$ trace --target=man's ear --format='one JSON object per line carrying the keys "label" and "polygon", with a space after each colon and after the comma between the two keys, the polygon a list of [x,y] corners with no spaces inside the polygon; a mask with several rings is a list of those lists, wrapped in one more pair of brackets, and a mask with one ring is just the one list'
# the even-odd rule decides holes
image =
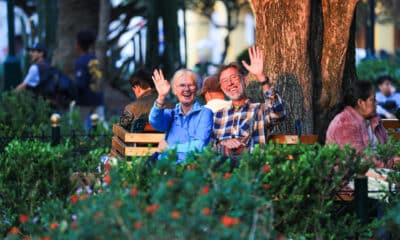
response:
{"label": "man's ear", "polygon": [[249,78],[246,74],[246,76],[244,76],[244,81],[246,88],[249,84]]}

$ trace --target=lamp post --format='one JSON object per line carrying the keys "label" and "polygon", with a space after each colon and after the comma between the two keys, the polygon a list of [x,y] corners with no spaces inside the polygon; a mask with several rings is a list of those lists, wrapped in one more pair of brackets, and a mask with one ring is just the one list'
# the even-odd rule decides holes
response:
{"label": "lamp post", "polygon": [[7,0],[7,11],[8,33],[8,49],[9,49],[7,58],[4,62],[4,83],[3,90],[9,90],[15,88],[22,79],[22,75],[20,63],[20,59],[15,56],[15,47],[14,40],[15,36],[14,19],[14,0]]}

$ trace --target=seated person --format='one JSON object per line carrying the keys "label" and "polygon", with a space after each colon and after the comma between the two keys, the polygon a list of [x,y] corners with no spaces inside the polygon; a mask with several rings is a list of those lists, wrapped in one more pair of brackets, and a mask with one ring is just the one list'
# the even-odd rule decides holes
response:
{"label": "seated person", "polygon": [[223,92],[220,87],[220,84],[218,80],[217,76],[213,75],[212,76],[206,77],[203,82],[202,89],[202,93],[205,99],[206,103],[204,106],[210,109],[214,112],[226,107],[231,106],[231,101],[229,101],[225,100],[225,97]]}
{"label": "seated person", "polygon": [[[349,144],[358,152],[363,152],[368,146],[375,150],[378,143],[383,144],[387,143],[388,137],[385,128],[376,113],[376,106],[377,106],[374,89],[372,83],[365,81],[356,81],[345,90],[342,103],[338,104],[336,111],[338,113],[329,124],[326,134],[326,144],[335,143],[342,147],[347,144]],[[375,167],[380,168],[392,168],[394,163],[393,160],[386,164],[382,161],[374,159]]]}
{"label": "seated person", "polygon": [[[156,69],[153,74],[153,80],[157,90],[158,96],[151,109],[149,117],[150,124],[158,131],[166,132],[165,139],[159,143],[159,151],[162,152],[168,149],[176,149],[177,153],[177,159],[176,163],[180,163],[186,161],[186,154],[191,151],[196,150],[200,151],[209,143],[213,124],[213,114],[211,110],[202,106],[196,101],[197,85],[198,80],[196,75],[193,71],[186,69],[178,70],[174,75],[170,84],[164,77],[162,71]],[[166,109],[165,106],[166,97],[172,87],[172,92],[176,95],[178,102],[174,109]]]}
{"label": "seated person", "polygon": [[261,103],[254,103],[245,95],[245,85],[247,78],[244,74],[239,64],[233,63],[221,66],[218,74],[218,78],[223,92],[232,102],[231,106],[220,110],[216,112],[214,117],[213,140],[215,147],[227,157],[231,157],[239,155],[245,149],[249,151],[257,144],[264,145],[267,141],[270,128],[283,120],[286,116],[286,112],[280,96],[276,92],[263,71],[264,65],[264,53],[260,48],[256,47],[249,48],[250,65],[243,61],[241,62],[247,70],[255,76],[262,88],[265,102]]}
{"label": "seated person", "polygon": [[378,87],[380,91],[376,93],[376,99],[378,103],[377,112],[379,115],[385,118],[389,118],[391,119],[396,118],[396,112],[399,111],[400,107],[400,93],[396,93],[395,89],[393,85],[393,79],[389,76],[382,76],[378,78]]}
{"label": "seated person", "polygon": [[[144,128],[144,125],[148,123],[148,115],[152,106],[158,95],[153,82],[151,78],[151,73],[144,68],[140,68],[134,72],[130,79],[131,88],[136,97],[135,101],[125,106],[122,116],[120,118],[120,125],[126,129],[132,132],[139,132],[144,129],[132,129],[136,126],[140,126]],[[142,123],[131,125],[136,121],[140,121]],[[169,103],[167,107],[173,107]]]}

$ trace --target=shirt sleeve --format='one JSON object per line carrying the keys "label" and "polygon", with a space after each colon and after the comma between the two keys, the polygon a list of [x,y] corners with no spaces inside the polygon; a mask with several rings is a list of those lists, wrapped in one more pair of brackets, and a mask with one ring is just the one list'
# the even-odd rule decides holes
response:
{"label": "shirt sleeve", "polygon": [[179,144],[175,144],[172,148],[176,148],[177,152],[188,152],[196,150],[200,150],[207,146],[210,141],[211,134],[213,125],[213,114],[211,110],[207,108],[203,108],[205,109],[202,109],[200,118],[199,123],[196,127],[196,131],[193,139],[188,142]]}
{"label": "shirt sleeve", "polygon": [[380,115],[384,115],[388,114],[388,111],[386,109],[379,105],[377,105],[377,114]]}
{"label": "shirt sleeve", "polygon": [[154,102],[153,106],[150,111],[149,117],[149,121],[150,125],[158,131],[165,132],[167,131],[172,117],[172,113],[173,109],[168,109],[158,108],[156,104]]}
{"label": "shirt sleeve", "polygon": [[284,120],[287,114],[282,100],[278,93],[275,90],[273,94],[271,90],[271,89],[264,93],[265,103],[267,112],[266,113],[267,116],[264,118],[265,120],[266,125],[275,125],[279,123]]}
{"label": "shirt sleeve", "polygon": [[34,65],[31,65],[25,78],[23,82],[27,84],[27,86],[34,87],[38,86],[40,81],[39,73],[39,69],[37,65],[36,64],[32,64]]}

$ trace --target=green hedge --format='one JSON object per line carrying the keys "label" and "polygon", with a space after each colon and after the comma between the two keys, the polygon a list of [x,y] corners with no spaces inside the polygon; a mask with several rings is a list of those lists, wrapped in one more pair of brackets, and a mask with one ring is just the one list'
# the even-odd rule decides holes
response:
{"label": "green hedge", "polygon": [[[336,146],[302,145],[288,146],[271,144],[263,151],[256,149],[251,155],[244,155],[240,167],[229,173],[229,163],[216,167],[220,157],[209,148],[202,153],[194,153],[186,164],[174,165],[175,153],[171,152],[170,157],[159,161],[155,166],[149,167],[142,158],[133,159],[131,164],[116,162],[108,172],[109,166],[104,166],[104,174],[92,188],[90,193],[84,192],[74,193],[60,202],[49,201],[40,205],[40,211],[23,223],[15,222],[14,226],[20,231],[20,235],[9,235],[9,237],[43,237],[48,236],[54,239],[184,239],[273,239],[280,233],[294,239],[344,239],[358,236],[371,237],[376,227],[383,225],[380,220],[367,225],[361,225],[351,209],[340,214],[336,212],[341,205],[333,201],[335,193],[339,188],[346,173],[345,168],[351,174],[364,171],[371,163],[362,156],[358,155],[350,148],[341,149]],[[399,154],[399,142],[390,142],[390,148],[398,150],[387,154]]]}

